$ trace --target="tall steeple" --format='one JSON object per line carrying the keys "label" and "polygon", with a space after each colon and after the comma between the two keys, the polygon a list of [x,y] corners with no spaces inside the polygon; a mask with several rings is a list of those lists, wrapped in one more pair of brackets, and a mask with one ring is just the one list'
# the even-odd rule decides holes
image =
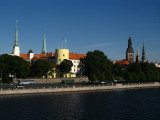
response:
{"label": "tall steeple", "polygon": [[139,48],[137,46],[137,50],[136,61],[138,63],[140,63],[140,57],[139,52]]}
{"label": "tall steeple", "polygon": [[45,33],[44,31],[44,36],[43,43],[42,52],[43,54],[47,53],[46,46],[46,42]]}
{"label": "tall steeple", "polygon": [[146,62],[146,58],[145,53],[144,43],[143,42],[142,54],[142,62]]}
{"label": "tall steeple", "polygon": [[18,21],[16,19],[16,26],[15,35],[15,39],[13,49],[13,55],[19,56],[20,55],[20,51],[18,39],[18,24],[17,26]]}
{"label": "tall steeple", "polygon": [[19,46],[18,39],[18,26],[17,25],[18,21],[16,19],[16,25],[15,36],[14,47],[17,46]]}
{"label": "tall steeple", "polygon": [[128,47],[126,51],[126,60],[130,61],[132,64],[134,61],[134,51],[132,47],[132,41],[130,36],[129,35],[128,43]]}

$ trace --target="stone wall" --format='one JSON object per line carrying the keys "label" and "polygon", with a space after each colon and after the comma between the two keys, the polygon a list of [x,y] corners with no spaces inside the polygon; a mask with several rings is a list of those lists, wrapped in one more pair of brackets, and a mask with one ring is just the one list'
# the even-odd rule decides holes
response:
{"label": "stone wall", "polygon": [[[16,83],[18,83],[18,80],[35,80],[35,83],[39,84],[40,82],[40,84],[43,83],[61,83],[62,80],[64,80],[66,79],[64,78],[50,78],[52,79],[48,78],[49,79],[43,78],[38,78],[40,79],[36,78],[30,78],[28,79],[18,79],[17,78]],[[75,83],[84,81],[87,82],[88,82],[88,77],[81,77],[83,78],[78,77],[76,78],[67,78],[66,80],[71,80],[72,79],[76,82]]]}
{"label": "stone wall", "polygon": [[120,85],[105,86],[101,85],[102,86],[98,85],[100,86],[91,86],[85,87],[87,86],[81,87],[80,86],[78,87],[73,86],[71,87],[63,88],[63,85],[62,88],[52,88],[50,87],[51,88],[32,89],[21,89],[9,90],[11,89],[7,90],[2,90],[1,88],[0,93],[0,95],[13,94],[26,94],[41,93],[48,93],[63,92],[67,92],[82,91],[89,91],[104,90],[119,89],[124,89],[139,88],[154,87],[160,87],[160,84],[158,83],[155,83],[151,84],[145,84],[129,85],[122,85],[118,84]]}

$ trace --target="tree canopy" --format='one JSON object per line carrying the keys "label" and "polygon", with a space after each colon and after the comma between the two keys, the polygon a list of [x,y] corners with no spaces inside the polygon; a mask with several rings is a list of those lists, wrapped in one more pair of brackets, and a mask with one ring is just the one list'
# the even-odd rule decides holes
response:
{"label": "tree canopy", "polygon": [[112,63],[102,51],[96,50],[92,52],[89,52],[87,53],[85,58],[84,58],[83,62],[85,69],[85,76],[86,74],[89,78],[89,80],[94,81],[100,81],[113,80],[112,71],[112,67],[113,67]]}
{"label": "tree canopy", "polygon": [[65,59],[61,62],[59,68],[60,66],[60,71],[62,74],[69,73],[70,73],[71,69],[71,68],[73,65],[72,61]]}
{"label": "tree canopy", "polygon": [[2,79],[3,77],[3,82],[9,82],[9,74],[12,75],[16,75],[17,78],[25,78],[29,75],[30,71],[29,62],[28,62],[21,58],[17,56],[5,55],[0,55],[0,70],[2,70],[3,74]]}
{"label": "tree canopy", "polygon": [[41,77],[45,75],[47,75],[47,74],[51,69],[51,65],[49,61],[41,59],[38,60],[32,63],[31,69],[32,73],[32,76]]}

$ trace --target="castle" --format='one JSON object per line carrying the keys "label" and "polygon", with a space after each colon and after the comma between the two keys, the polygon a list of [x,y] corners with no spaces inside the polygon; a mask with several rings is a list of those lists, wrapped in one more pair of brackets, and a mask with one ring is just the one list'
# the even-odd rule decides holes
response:
{"label": "castle", "polygon": [[56,49],[55,52],[56,53],[48,52],[47,53],[46,44],[45,31],[44,34],[43,43],[42,52],[40,54],[36,54],[30,49],[28,53],[26,54],[24,54],[20,53],[20,48],[18,40],[18,31],[17,20],[16,22],[15,39],[13,49],[13,53],[12,53],[9,55],[18,56],[22,58],[27,61],[32,62],[33,62],[39,59],[42,59],[50,61],[56,63],[56,65],[60,65],[61,62],[65,59],[72,61],[73,65],[71,69],[71,74],[74,74],[75,77],[78,72],[79,74],[81,70],[81,66],[80,59],[83,59],[85,56],[85,54],[69,53],[69,49]]}

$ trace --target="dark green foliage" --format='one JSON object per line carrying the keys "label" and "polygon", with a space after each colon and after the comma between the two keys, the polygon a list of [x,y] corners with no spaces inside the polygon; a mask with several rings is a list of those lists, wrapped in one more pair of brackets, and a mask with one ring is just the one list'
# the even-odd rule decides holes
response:
{"label": "dark green foliage", "polygon": [[113,73],[115,77],[115,78],[123,76],[122,66],[118,63],[117,63],[113,65]]}
{"label": "dark green foliage", "polygon": [[123,76],[124,80],[128,81],[129,82],[147,82],[160,81],[160,68],[155,67],[155,65],[154,64],[145,62],[146,63],[133,63],[129,64],[127,69],[124,71],[123,72]]}
{"label": "dark green foliage", "polygon": [[0,70],[2,70],[3,74],[3,82],[8,82],[10,81],[9,77],[9,73],[11,75],[15,75],[16,73],[16,77],[19,78],[25,78],[29,75],[30,71],[29,62],[28,62],[21,58],[17,56],[5,55],[0,55]]}
{"label": "dark green foliage", "polygon": [[49,62],[46,60],[38,60],[34,62],[33,62],[31,67],[32,75],[32,76],[41,77],[47,75],[47,73],[51,70],[51,66],[50,62]]}
{"label": "dark green foliage", "polygon": [[97,50],[96,50],[92,52],[88,52],[86,56],[82,62],[83,62],[85,68],[84,70],[85,76],[86,74],[89,78],[89,80],[94,81],[100,81],[113,80],[112,74],[112,70],[113,66],[111,61],[109,60],[108,59],[106,55],[101,51]]}
{"label": "dark green foliage", "polygon": [[71,68],[73,65],[72,61],[65,59],[60,63],[59,69],[60,67],[60,71],[62,74],[69,73],[70,73],[71,69]]}

